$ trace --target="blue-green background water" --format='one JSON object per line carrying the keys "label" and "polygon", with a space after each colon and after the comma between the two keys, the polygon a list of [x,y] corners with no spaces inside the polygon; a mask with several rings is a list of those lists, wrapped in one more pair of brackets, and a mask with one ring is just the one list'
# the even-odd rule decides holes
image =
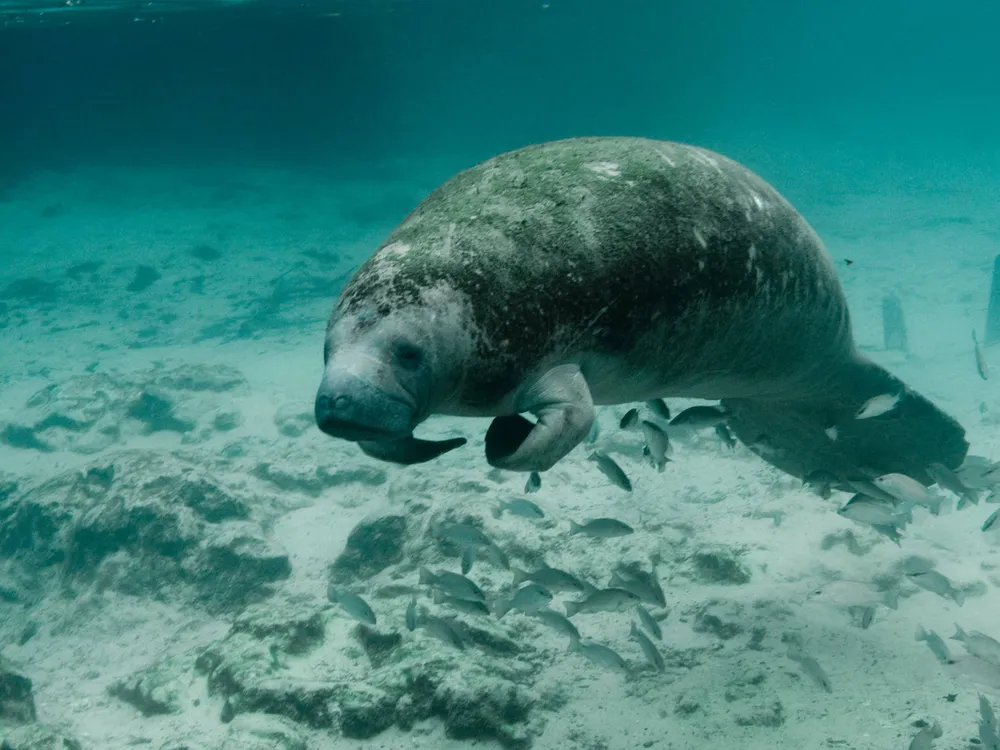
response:
{"label": "blue-green background water", "polygon": [[[182,527],[188,552],[212,538],[177,501],[187,476],[199,476],[251,519],[233,525],[291,571],[258,581],[281,616],[323,614],[327,635],[315,651],[265,656],[292,689],[361,678],[377,690],[430,662],[443,682],[516,668],[541,698],[527,730],[539,748],[819,747],[822,743],[865,750],[904,748],[921,721],[942,721],[948,748],[975,734],[979,689],[1000,695],[1000,663],[983,670],[976,688],[962,682],[969,663],[942,665],[912,636],[917,624],[947,636],[957,622],[995,636],[998,538],[979,531],[995,504],[932,517],[920,510],[899,547],[837,516],[838,501],[820,499],[742,448],[721,450],[713,435],[684,444],[664,475],[647,467],[617,427],[626,407],[603,415],[604,436],[619,443],[637,491],[622,501],[580,450],[549,473],[536,497],[550,519],[543,524],[492,514],[499,500],[519,494],[525,479],[490,472],[482,457],[482,423],[439,419],[421,427],[431,437],[468,436],[469,450],[405,471],[373,464],[351,445],[319,435],[310,416],[320,373],[325,319],[344,279],[424,195],[457,171],[502,151],[545,140],[588,135],[633,135],[689,142],[724,153],[760,173],[799,208],[836,257],[861,347],[965,425],[974,454],[999,459],[997,382],[977,375],[969,329],[982,329],[994,257],[1000,250],[1000,44],[1000,4],[985,2],[823,2],[420,0],[405,2],[115,3],[72,7],[0,0],[0,657],[16,660],[34,681],[40,721],[64,724],[99,747],[229,747],[221,697],[189,663],[171,666],[188,689],[168,716],[148,717],[107,690],[153,665],[224,639],[243,604],[187,587],[192,569],[203,584],[229,580],[210,561],[147,550],[143,530]],[[354,582],[388,632],[400,631],[418,565],[458,567],[423,535],[429,521],[468,513],[522,566],[544,559],[603,585],[615,564],[657,561],[666,593],[664,653],[671,657],[668,678],[621,682],[517,617],[494,626],[526,648],[516,659],[443,649],[422,633],[403,632],[401,658],[381,671],[359,657],[352,622],[326,602],[329,572],[355,523],[387,506],[410,519],[400,558],[385,573]],[[848,581],[901,586],[900,610],[879,606],[873,626],[861,629],[852,599],[812,600],[823,585]],[[112,464],[141,523],[114,528],[120,504],[56,495],[79,476],[106,477]],[[705,549],[730,553],[753,573],[733,586],[692,576],[687,562]],[[963,606],[907,584],[902,573],[913,560],[930,560],[969,596]],[[461,748],[436,716],[412,732],[389,728],[375,740],[391,747]],[[598,543],[565,534],[569,519],[618,517],[636,526],[635,537]],[[899,297],[909,328],[910,353],[882,349],[881,302],[888,292]],[[643,663],[624,616],[609,613],[582,623],[586,632]],[[831,674],[833,694],[810,682],[785,655],[797,639]],[[78,574],[61,569],[82,522],[103,547]],[[510,574],[477,562],[475,577],[492,595],[509,595]],[[299,724],[315,747],[330,747],[329,729]],[[740,634],[724,638],[703,623],[705,612]],[[146,480],[169,488],[146,512]]]}
{"label": "blue-green background water", "polygon": [[688,141],[806,171],[829,165],[858,174],[900,161],[917,170],[941,160],[976,161],[986,149],[995,153],[1000,70],[996,41],[1000,6],[975,0],[952,2],[692,2],[560,0],[357,2],[273,2],[189,12],[70,10],[42,16],[8,14],[0,31],[0,167],[5,175],[94,163],[185,164],[283,162],[334,171],[356,169],[389,156],[444,156],[458,165],[527,143],[577,135],[634,134]]}

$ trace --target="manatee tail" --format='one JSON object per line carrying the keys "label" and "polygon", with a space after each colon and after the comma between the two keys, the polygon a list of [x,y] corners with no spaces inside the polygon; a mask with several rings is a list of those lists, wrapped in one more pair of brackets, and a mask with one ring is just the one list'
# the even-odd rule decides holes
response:
{"label": "manatee tail", "polygon": [[[722,404],[729,411],[728,424],[737,437],[772,465],[797,477],[804,478],[818,471],[828,472],[841,479],[866,478],[892,472],[906,474],[928,485],[935,483],[925,468],[935,462],[954,470],[961,465],[969,448],[964,429],[955,420],[883,368],[858,354],[850,364],[840,369],[819,387],[816,395],[807,399],[789,400],[723,399]],[[855,418],[862,406],[877,395],[901,393],[902,397],[893,408],[878,416],[862,419]]]}

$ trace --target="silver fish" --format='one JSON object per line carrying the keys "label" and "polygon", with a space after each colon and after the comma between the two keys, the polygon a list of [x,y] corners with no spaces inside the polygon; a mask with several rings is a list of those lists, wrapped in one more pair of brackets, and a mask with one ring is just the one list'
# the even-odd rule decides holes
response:
{"label": "silver fish", "polygon": [[933,512],[940,508],[941,499],[934,497],[926,487],[916,480],[906,475],[898,473],[890,473],[877,477],[873,480],[876,487],[890,495],[900,502],[909,502],[929,508]]}
{"label": "silver fish", "polygon": [[928,647],[934,655],[941,663],[946,664],[952,663],[953,659],[947,646],[944,641],[938,634],[933,631],[925,631],[921,625],[918,625],[915,635],[915,640],[926,642]]}
{"label": "silver fish", "polygon": [[912,515],[908,506],[897,507],[858,493],[853,497],[841,508],[836,512],[840,516],[856,522],[872,526],[884,526],[903,527],[911,521]]}
{"label": "silver fish", "polygon": [[716,434],[725,446],[730,450],[734,450],[737,444],[736,440],[732,434],[728,426],[723,422],[719,422],[714,428]]}
{"label": "silver fish", "polygon": [[669,439],[665,431],[655,424],[647,420],[642,420],[639,425],[654,465],[658,471],[663,471],[667,461],[667,456],[670,451],[670,446]]}
{"label": "silver fish", "polygon": [[481,589],[472,581],[464,576],[448,571],[439,570],[437,573],[433,573],[425,567],[421,567],[419,573],[419,580],[421,584],[429,585],[440,590],[449,595],[458,598],[485,602],[486,598]]}
{"label": "silver fish", "polygon": [[599,420],[595,418],[593,421],[586,440],[586,444],[593,445],[597,441],[600,435],[600,427]]}
{"label": "silver fish", "polygon": [[911,741],[907,750],[932,750],[934,740],[941,737],[943,732],[939,724],[935,721],[932,725],[921,728]]}
{"label": "silver fish", "polygon": [[416,596],[413,596],[407,608],[405,616],[405,623],[408,630],[412,632],[416,629],[418,620],[417,617],[417,601]]}
{"label": "silver fish", "polygon": [[671,413],[669,408],[661,397],[645,401],[645,404],[650,411],[659,419],[669,422],[671,418]]}
{"label": "silver fish", "polygon": [[641,649],[649,662],[658,672],[665,672],[666,669],[663,657],[649,638],[640,630],[632,622],[630,631],[630,635],[638,641]]}
{"label": "silver fish", "polygon": [[424,613],[422,613],[418,619],[418,626],[425,630],[429,634],[438,639],[459,650],[465,650],[465,644],[459,632],[447,621],[438,617]]}
{"label": "silver fish", "polygon": [[907,578],[920,587],[944,598],[950,598],[960,606],[964,605],[965,597],[964,592],[953,585],[950,580],[940,573],[932,570],[926,570],[907,573]]}
{"label": "silver fish", "polygon": [[696,405],[688,408],[679,413],[670,421],[670,425],[676,427],[686,427],[692,429],[705,429],[713,427],[726,419],[728,413],[724,407],[717,405]]}
{"label": "silver fish", "polygon": [[579,639],[579,633],[575,625],[565,616],[553,610],[546,608],[542,608],[530,613],[535,617],[552,629],[573,639]]}
{"label": "silver fish", "polygon": [[998,725],[995,713],[985,696],[980,693],[979,698],[980,709],[979,736],[980,741],[984,750],[1000,750],[1000,734],[998,734]]}
{"label": "silver fish", "polygon": [[979,493],[963,484],[960,478],[952,471],[942,464],[935,462],[926,467],[927,473],[935,480],[936,484],[959,497],[958,509],[960,510],[968,504],[979,504]]}
{"label": "silver fish", "polygon": [[856,420],[874,418],[890,412],[897,408],[904,395],[904,390],[894,393],[886,393],[878,395],[870,399],[861,406],[855,415]]}
{"label": "silver fish", "polygon": [[632,408],[621,418],[619,425],[620,429],[625,430],[634,430],[639,421],[639,412],[637,408]]}
{"label": "silver fish", "polygon": [[477,548],[469,546],[463,549],[460,565],[461,565],[461,573],[466,576],[471,570],[476,558]]}
{"label": "silver fish", "polygon": [[621,611],[639,602],[639,597],[627,590],[615,588],[608,588],[594,591],[579,601],[568,601],[564,603],[567,616],[572,617],[579,613],[590,613],[608,611]]}
{"label": "silver fish", "polygon": [[968,653],[1000,668],[1000,642],[978,631],[965,631],[956,624],[956,633],[950,638],[961,643]]}
{"label": "silver fish", "polygon": [[536,504],[528,500],[519,498],[500,502],[499,513],[507,512],[513,515],[533,519],[541,519],[545,517],[543,510]]}
{"label": "silver fish", "polygon": [[570,642],[569,651],[579,653],[593,663],[600,665],[629,676],[631,675],[631,669],[626,661],[613,650],[605,646],[591,642],[585,643],[576,638]]}
{"label": "silver fish", "polygon": [[892,609],[898,609],[898,589],[883,590],[869,583],[845,580],[834,580],[817,587],[809,595],[809,600],[840,607],[861,607],[882,604]]}
{"label": "silver fish", "polygon": [[983,380],[988,380],[989,376],[989,369],[984,354],[977,337],[976,331],[973,328],[972,333],[972,337],[974,344],[974,354],[978,373]]}
{"label": "silver fish", "polygon": [[348,614],[355,619],[371,626],[376,626],[376,616],[365,600],[359,596],[343,589],[330,585],[328,589],[328,599],[333,603],[337,604]]}
{"label": "silver fish", "polygon": [[654,574],[646,574],[641,571],[636,574],[625,576],[618,573],[613,573],[608,585],[611,588],[617,588],[624,589],[636,595],[641,601],[662,607],[666,606],[665,597],[661,587]]}
{"label": "silver fish", "polygon": [[828,692],[833,692],[832,684],[828,676],[816,660],[812,657],[794,648],[789,648],[787,654],[788,658],[798,662],[803,672],[812,679],[822,688]]}
{"label": "silver fish", "polygon": [[596,462],[598,469],[616,486],[628,492],[632,492],[632,486],[631,482],[627,476],[617,463],[609,455],[595,451],[587,459]]}
{"label": "silver fish", "polygon": [[532,572],[528,572],[517,568],[513,568],[513,585],[517,586],[526,581],[532,581],[540,584],[551,591],[570,591],[580,593],[588,590],[587,585],[571,574],[559,569],[543,566]]}
{"label": "silver fish", "polygon": [[510,600],[498,600],[494,606],[494,612],[498,618],[502,618],[507,612],[514,610],[526,613],[533,612],[548,606],[553,597],[552,593],[540,584],[532,582],[519,589]]}
{"label": "silver fish", "polygon": [[449,606],[467,614],[483,616],[490,616],[490,611],[486,604],[481,601],[470,600],[453,597],[446,594],[439,590],[435,590],[433,594],[433,600],[435,604]]}
{"label": "silver fish", "polygon": [[524,492],[528,494],[536,492],[541,488],[541,478],[539,472],[535,471],[531,471],[525,486]]}
{"label": "silver fish", "polygon": [[658,640],[663,640],[662,630],[658,622],[654,619],[649,611],[644,608],[641,604],[637,604],[636,609],[639,619],[643,626]]}
{"label": "silver fish", "polygon": [[582,524],[570,521],[570,535],[581,534],[598,538],[609,538],[632,534],[635,531],[631,527],[624,523],[615,519],[607,518],[597,518]]}
{"label": "silver fish", "polygon": [[860,625],[862,629],[868,629],[873,624],[876,613],[876,607],[870,605],[863,608],[860,620]]}
{"label": "silver fish", "polygon": [[1000,527],[997,520],[1000,520],[1000,508],[999,508],[991,513],[982,524],[981,529],[984,532],[988,532]]}

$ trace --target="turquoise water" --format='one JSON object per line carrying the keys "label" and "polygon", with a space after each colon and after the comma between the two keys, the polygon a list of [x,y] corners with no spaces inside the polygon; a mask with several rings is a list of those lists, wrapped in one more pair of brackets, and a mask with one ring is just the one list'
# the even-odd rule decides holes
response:
{"label": "turquoise water", "polygon": [[[675,453],[661,474],[643,459],[640,433],[620,427],[632,403],[600,410],[598,447],[612,454],[635,487],[626,495],[578,447],[527,493],[524,474],[491,469],[483,457],[484,419],[434,418],[420,431],[425,437],[470,441],[434,462],[405,467],[379,462],[315,429],[313,402],[322,375],[325,322],[341,289],[396,225],[434,189],[458,171],[520,146],[580,136],[635,136],[693,144],[726,155],[762,176],[796,207],[826,243],[844,287],[860,349],[962,423],[974,457],[1000,459],[994,347],[984,347],[978,366],[970,329],[983,341],[994,258],[1000,251],[1000,50],[1000,5],[984,2],[595,2],[591,0],[57,3],[0,1],[0,737],[18,750],[60,735],[86,748],[453,748],[496,744],[518,748],[903,748],[923,728],[942,727],[931,748],[990,747],[988,709],[1000,693],[1000,654],[947,638],[959,627],[998,638],[1000,546],[984,479],[969,508],[939,486],[940,516],[918,507],[899,544],[836,513],[849,494],[821,498],[741,445],[729,449],[709,430],[671,435]],[[664,591],[646,602],[663,631],[664,668],[647,667],[646,645],[629,635],[634,610],[583,614],[573,620],[583,635],[620,653],[630,670],[567,646],[566,633],[516,610],[498,620],[432,597],[419,568],[459,572],[469,543],[438,538],[439,522],[469,524],[485,534],[470,573],[491,605],[512,598],[511,570],[552,565],[600,587],[614,574],[653,574]],[[884,343],[882,309],[887,294],[899,299],[908,331],[906,352]],[[635,533],[597,540],[568,530],[595,516],[619,519]],[[942,662],[914,634],[918,627],[944,636],[951,655]],[[932,566],[956,589],[930,592],[912,576]],[[369,612],[337,593],[330,585],[366,599]],[[557,591],[553,609],[562,613],[571,591]]]}

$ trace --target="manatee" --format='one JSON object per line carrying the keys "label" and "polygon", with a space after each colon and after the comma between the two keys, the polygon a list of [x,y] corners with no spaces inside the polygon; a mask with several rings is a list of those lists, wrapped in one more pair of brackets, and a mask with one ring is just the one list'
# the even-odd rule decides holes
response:
{"label": "manatee", "polygon": [[[491,466],[518,471],[546,471],[585,439],[595,418],[595,406],[677,397],[719,400],[732,433],[771,464],[800,478],[821,470],[836,476],[862,478],[898,471],[930,484],[926,465],[960,466],[968,449],[962,426],[936,406],[863,354],[854,341],[847,303],[834,266],[819,237],[796,210],[762,178],[722,155],[691,145],[629,137],[589,137],[533,145],[496,156],[452,177],[418,205],[350,279],[337,301],[325,334],[325,371],[315,402],[316,423],[325,434],[355,442],[369,455],[402,465],[425,462],[466,443],[464,437],[432,442],[415,437],[413,430],[432,414],[493,418],[485,436],[486,459]],[[894,410],[873,419],[853,419],[863,404],[876,395],[902,392]]]}

